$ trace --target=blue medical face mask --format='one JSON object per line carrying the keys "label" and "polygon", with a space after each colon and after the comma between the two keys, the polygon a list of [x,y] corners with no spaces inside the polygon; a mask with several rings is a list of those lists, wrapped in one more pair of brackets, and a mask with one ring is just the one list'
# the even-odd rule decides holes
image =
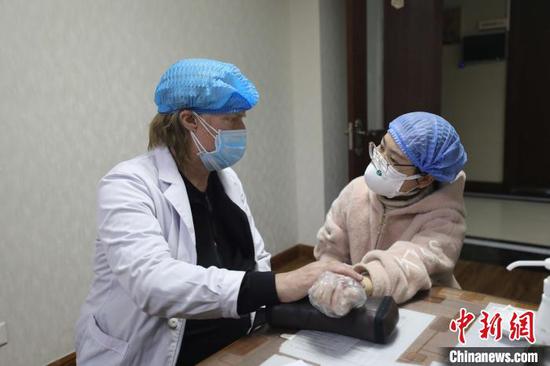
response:
{"label": "blue medical face mask", "polygon": [[197,113],[193,112],[195,116],[209,134],[214,138],[215,144],[215,149],[209,152],[203,146],[193,131],[191,131],[191,136],[198,150],[198,155],[206,169],[209,171],[219,171],[235,164],[243,157],[246,149],[246,129],[232,130],[217,130],[211,126],[200,116]]}

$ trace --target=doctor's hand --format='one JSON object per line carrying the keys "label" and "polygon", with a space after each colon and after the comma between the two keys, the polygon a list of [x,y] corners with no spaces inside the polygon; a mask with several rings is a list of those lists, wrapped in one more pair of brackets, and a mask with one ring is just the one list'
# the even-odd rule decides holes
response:
{"label": "doctor's hand", "polygon": [[335,261],[316,261],[293,271],[276,274],[275,279],[277,294],[281,302],[293,302],[301,299],[307,295],[309,290],[314,283],[318,280],[322,273],[327,271],[345,276],[352,281],[361,281],[364,277],[352,269],[350,265]]}
{"label": "doctor's hand", "polygon": [[339,274],[328,271],[323,273],[308,291],[310,303],[320,311],[330,317],[341,317],[347,314],[353,308],[363,306],[367,298],[367,295],[363,286],[358,282],[352,278]]}

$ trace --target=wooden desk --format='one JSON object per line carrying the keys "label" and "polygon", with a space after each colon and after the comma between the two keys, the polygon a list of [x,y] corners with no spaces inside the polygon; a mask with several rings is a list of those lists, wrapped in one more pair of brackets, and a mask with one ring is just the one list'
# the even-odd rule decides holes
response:
{"label": "wooden desk", "polygon": [[[444,355],[440,347],[447,347],[454,346],[457,342],[457,334],[449,331],[449,323],[452,318],[456,318],[461,307],[477,315],[489,302],[505,304],[528,309],[536,310],[536,306],[478,293],[442,287],[435,287],[428,291],[420,293],[407,303],[401,306],[403,308],[435,315],[436,317],[409,348],[403,351],[402,355],[394,355],[398,361],[425,365],[429,365],[433,360],[443,361]],[[280,333],[295,333],[295,331],[280,329],[271,329],[267,325],[260,330],[233,343],[200,363],[201,366],[213,365],[220,366],[257,366],[278,352],[280,345],[286,340],[280,337]]]}
{"label": "wooden desk", "polygon": [[[459,260],[455,272],[456,277],[463,287],[471,290],[484,292],[506,297],[517,296],[527,301],[540,301],[543,280],[547,276],[546,272],[536,272],[520,269],[509,272],[503,267],[475,262]],[[201,363],[207,365],[241,365],[259,365],[273,354],[277,353],[279,346],[284,340],[278,336],[283,330],[271,330],[266,327],[261,331],[237,341]],[[475,307],[469,307],[471,303],[479,303],[475,309],[483,307],[486,303],[491,302],[509,303],[517,306],[534,309],[534,306],[471,292],[435,288],[430,291],[418,296],[403,308],[430,312],[421,308],[432,309],[439,302],[441,308],[453,301],[459,301],[466,302],[471,312]],[[273,256],[271,260],[273,270],[278,273],[293,270],[314,261],[313,252],[313,247],[309,245],[299,244]],[[74,352],[49,364],[48,366],[76,366],[76,356]],[[422,350],[416,350],[411,346],[408,352],[410,358],[415,354],[418,359],[417,363],[430,363],[420,360],[425,354],[427,361],[431,353],[426,353]],[[454,318],[458,311],[457,307],[450,307],[446,314],[454,311],[453,315],[448,315],[447,319]],[[445,332],[449,324],[440,319],[441,327],[445,326]],[[499,283],[503,286],[495,287],[493,283]],[[430,336],[431,332],[426,332],[426,337]],[[523,285],[530,282],[530,286]]]}

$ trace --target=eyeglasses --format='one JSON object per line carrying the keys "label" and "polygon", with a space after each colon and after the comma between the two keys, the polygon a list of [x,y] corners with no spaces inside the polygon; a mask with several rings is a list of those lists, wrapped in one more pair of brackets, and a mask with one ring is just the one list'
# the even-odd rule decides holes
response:
{"label": "eyeglasses", "polygon": [[377,171],[377,175],[386,174],[390,166],[395,167],[415,167],[415,165],[409,164],[392,164],[387,161],[379,150],[379,147],[373,142],[369,142],[369,155],[373,164]]}

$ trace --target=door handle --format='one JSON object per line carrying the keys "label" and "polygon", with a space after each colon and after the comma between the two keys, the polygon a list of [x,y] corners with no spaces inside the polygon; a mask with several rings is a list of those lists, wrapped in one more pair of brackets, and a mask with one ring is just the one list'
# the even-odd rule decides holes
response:
{"label": "door handle", "polygon": [[364,122],[360,119],[356,119],[354,122],[354,151],[357,156],[362,156],[364,148],[364,142],[366,134],[367,133],[364,127]]}
{"label": "door handle", "polygon": [[353,122],[348,122],[348,129],[344,132],[348,137],[348,148],[350,151],[353,150],[357,156],[362,156],[364,148],[364,141],[366,134],[367,136],[367,131],[365,130],[363,121],[361,119],[357,119]]}

